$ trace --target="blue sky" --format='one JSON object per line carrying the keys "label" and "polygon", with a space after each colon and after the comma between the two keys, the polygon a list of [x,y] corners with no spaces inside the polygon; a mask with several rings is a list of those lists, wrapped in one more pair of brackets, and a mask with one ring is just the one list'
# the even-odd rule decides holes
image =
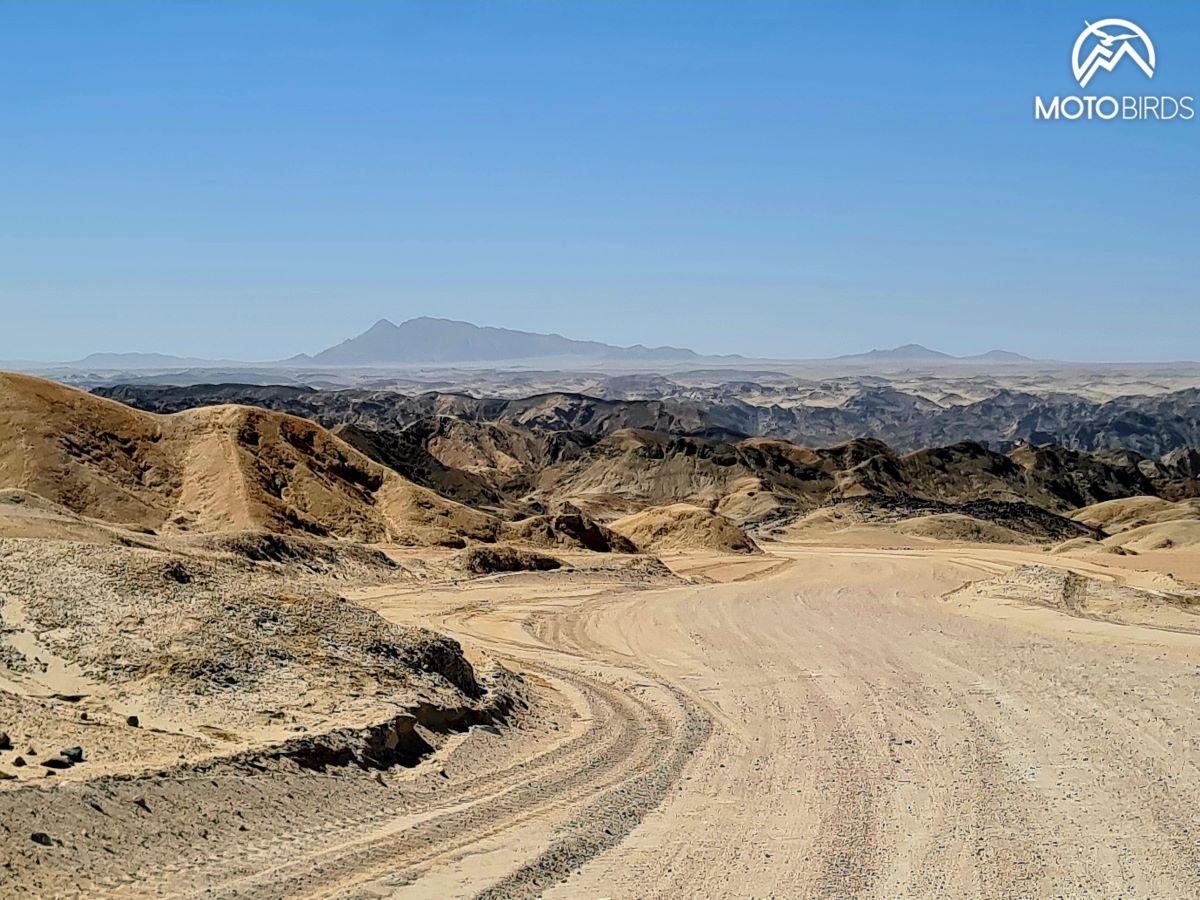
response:
{"label": "blue sky", "polygon": [[1033,95],[1076,94],[1069,52],[1085,20],[1117,15],[1138,22],[1154,40],[1159,64],[1152,82],[1131,65],[1097,77],[1086,93],[1200,95],[1200,4],[841,2],[405,2],[0,0],[0,358],[67,359],[103,349],[265,360],[322,348],[386,318],[434,315],[620,343],[677,344],[703,351],[786,357],[824,356],[914,341],[961,354],[1000,346],[1039,356],[1116,360],[1197,358],[1200,122],[1033,122]]}

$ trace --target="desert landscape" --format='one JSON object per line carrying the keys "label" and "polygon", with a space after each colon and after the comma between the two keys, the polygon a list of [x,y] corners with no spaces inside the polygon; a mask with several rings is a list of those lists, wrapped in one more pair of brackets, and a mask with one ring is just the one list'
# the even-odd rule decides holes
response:
{"label": "desert landscape", "polygon": [[[993,404],[987,438],[913,447],[896,429],[974,406],[965,428],[984,416],[962,385],[1051,374],[905,365],[903,374],[827,376],[820,405],[794,374],[708,372],[704,389],[679,373],[611,375],[604,391],[581,368],[561,380],[576,389],[522,396],[520,388],[555,375],[473,369],[474,385],[424,384],[425,389],[97,381],[92,392],[32,375],[0,374],[0,802],[5,895],[284,897],[1194,896],[1200,887],[1195,844],[1197,675],[1200,662],[1200,455],[1189,443],[1195,407],[1180,407],[1175,432],[1146,417],[1190,396],[1186,370],[1146,393],[1120,393],[1121,371],[1092,376],[1090,408],[1056,390]],[[824,409],[859,435],[829,444],[780,437],[772,423],[786,409]],[[1032,442],[1011,426],[1037,402],[1069,406],[1072,437]],[[715,395],[736,395],[754,414],[717,427]],[[1139,409],[1141,431],[1112,424]]]}
{"label": "desert landscape", "polygon": [[1136,0],[1115,11],[1058,4],[641,0],[0,2],[0,898],[240,900],[943,900],[1182,900],[1200,897],[1200,356],[1195,273],[1200,4]]}

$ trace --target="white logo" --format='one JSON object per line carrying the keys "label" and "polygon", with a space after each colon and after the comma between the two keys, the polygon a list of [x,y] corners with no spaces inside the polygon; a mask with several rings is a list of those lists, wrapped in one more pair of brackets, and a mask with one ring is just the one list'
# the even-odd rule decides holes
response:
{"label": "white logo", "polygon": [[[1085,88],[1100,68],[1112,72],[1124,57],[1128,57],[1141,68],[1147,77],[1153,77],[1155,64],[1155,49],[1146,32],[1130,21],[1117,18],[1107,18],[1093,23],[1085,22],[1085,29],[1081,32],[1074,45],[1072,60],[1074,75],[1081,88]],[[1085,47],[1093,37],[1095,42],[1085,58],[1080,59]],[[1137,46],[1144,52],[1139,53]]]}

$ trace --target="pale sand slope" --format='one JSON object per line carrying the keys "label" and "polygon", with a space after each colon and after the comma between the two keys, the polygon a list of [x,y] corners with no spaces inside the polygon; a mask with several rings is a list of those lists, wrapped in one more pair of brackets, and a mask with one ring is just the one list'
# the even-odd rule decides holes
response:
{"label": "pale sand slope", "polygon": [[1200,546],[1200,499],[1195,498],[1174,502],[1152,497],[1134,497],[1093,504],[1071,514],[1073,519],[1102,529],[1110,535],[1098,542],[1069,542],[1059,548],[1059,552],[1107,551],[1140,554],[1160,552],[1193,551]]}
{"label": "pale sand slope", "polygon": [[[784,566],[761,580],[627,591],[578,573],[522,574],[457,586],[376,589],[363,599],[388,617],[454,633],[470,651],[488,650],[526,673],[531,684],[575,712],[570,724],[490,757],[489,767],[457,770],[418,806],[401,779],[367,811],[340,810],[334,827],[296,829],[284,838],[264,824],[240,840],[237,859],[196,860],[156,882],[170,892],[188,884],[217,896],[463,897],[468,896],[629,897],[1196,896],[1200,888],[1194,830],[1200,793],[1195,690],[1200,644],[1197,634],[1094,621],[1056,610],[988,597],[947,597],[968,581],[985,580],[1048,558],[1041,551],[961,546],[917,551],[783,547]],[[1153,588],[1163,576],[1054,558],[1089,578]]]}
{"label": "pale sand slope", "polygon": [[1200,499],[1191,499],[1175,502],[1155,497],[1141,496],[1101,502],[1084,507],[1071,514],[1072,519],[1100,528],[1110,534],[1114,534],[1143,526],[1186,520],[1200,520]]}

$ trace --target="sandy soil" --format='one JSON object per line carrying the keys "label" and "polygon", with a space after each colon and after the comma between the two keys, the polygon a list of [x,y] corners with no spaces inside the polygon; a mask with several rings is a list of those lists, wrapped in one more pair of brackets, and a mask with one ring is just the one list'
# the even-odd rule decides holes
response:
{"label": "sandy soil", "polygon": [[[1160,590],[1164,575],[1121,567],[1142,558],[1055,557],[1037,548],[954,545],[905,549],[769,544],[770,555],[747,559],[686,554],[667,559],[680,577],[672,584],[585,569],[497,576],[453,584],[378,586],[358,598],[396,623],[425,625],[455,636],[473,659],[495,658],[525,675],[533,708],[496,734],[478,728],[450,736],[414,768],[320,776],[283,766],[243,780],[236,804],[252,825],[230,836],[214,811],[210,836],[168,837],[196,798],[240,790],[223,772],[165,785],[107,785],[108,796],[78,785],[81,799],[155,823],[145,838],[157,851],[108,861],[94,853],[93,892],[231,897],[500,897],[1123,896],[1192,897],[1200,891],[1196,834],[1200,779],[1196,726],[1200,636],[1148,613],[1131,625],[1023,600],[1020,591],[962,590],[1037,566],[1062,567],[1115,589]],[[14,858],[21,885],[76,863],[103,813],[55,820],[61,843]],[[35,810],[14,826],[23,832],[42,825]],[[128,812],[135,791],[155,812]],[[28,837],[9,827],[4,843]]]}
{"label": "sandy soil", "polygon": [[[659,711],[677,723],[699,715],[712,735],[692,751],[666,801],[614,848],[602,848],[574,874],[554,886],[543,857],[515,859],[496,850],[492,865],[441,866],[412,886],[413,895],[469,895],[499,879],[506,891],[548,888],[547,896],[688,896],[702,887],[705,896],[1194,896],[1199,887],[1195,843],[1195,685],[1200,642],[1190,635],[1078,619],[1044,609],[942,599],[961,584],[1043,558],[1037,551],[952,549],[912,552],[807,548],[784,551],[794,563],[763,580],[612,596],[534,598],[490,591],[487,609],[436,614],[442,627],[522,659],[527,669],[552,659],[594,676],[623,670],[643,697],[664,699],[662,684],[676,689]],[[664,760],[690,740],[686,729],[665,736],[645,728]],[[560,834],[552,859],[575,864],[595,846],[574,846]],[[396,611],[402,598],[379,598],[379,609]]]}

